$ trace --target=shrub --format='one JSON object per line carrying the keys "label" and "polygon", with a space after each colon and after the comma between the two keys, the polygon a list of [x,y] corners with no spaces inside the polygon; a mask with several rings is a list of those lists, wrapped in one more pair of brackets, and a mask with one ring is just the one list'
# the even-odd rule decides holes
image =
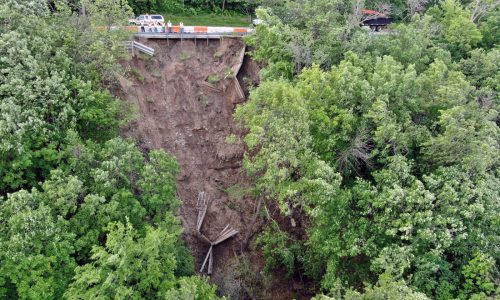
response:
{"label": "shrub", "polygon": [[215,84],[219,82],[220,80],[219,76],[216,74],[212,74],[208,76],[207,81],[211,84]]}

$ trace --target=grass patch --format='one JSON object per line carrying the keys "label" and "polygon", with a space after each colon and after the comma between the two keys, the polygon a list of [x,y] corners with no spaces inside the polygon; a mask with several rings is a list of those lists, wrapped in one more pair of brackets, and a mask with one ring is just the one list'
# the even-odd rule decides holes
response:
{"label": "grass patch", "polygon": [[151,72],[151,75],[156,78],[162,78],[162,74],[160,70],[155,70]]}
{"label": "grass patch", "polygon": [[219,76],[216,74],[212,74],[208,76],[207,81],[211,84],[215,84],[219,82],[220,80]]}
{"label": "grass patch", "polygon": [[142,60],[147,61],[151,60],[153,57],[149,55],[145,54],[141,52],[140,51],[137,55],[136,54],[137,58]]}
{"label": "grass patch", "polygon": [[175,14],[163,13],[166,21],[171,17],[172,24],[175,25],[182,21],[185,26],[217,26],[240,27],[247,27],[251,25],[251,20],[248,15],[238,14],[222,15],[218,14],[202,13],[196,15],[188,14]]}
{"label": "grass patch", "polygon": [[190,58],[189,54],[185,52],[182,52],[179,57],[179,58],[181,61],[185,61]]}
{"label": "grass patch", "polygon": [[241,212],[241,210],[238,204],[230,200],[229,199],[229,203],[226,204],[227,207],[232,210],[237,212]]}
{"label": "grass patch", "polygon": [[204,106],[205,108],[210,104],[209,99],[203,92],[204,91],[198,91],[196,95],[197,98],[199,102],[201,102]]}
{"label": "grass patch", "polygon": [[140,73],[137,69],[133,68],[130,70],[130,74],[132,74],[137,80],[143,84],[144,84],[145,80],[145,77],[142,75]]}
{"label": "grass patch", "polygon": [[224,190],[231,198],[240,199],[244,198],[242,197],[248,196],[257,197],[258,194],[255,189],[251,187],[247,187],[240,185],[236,184]]}
{"label": "grass patch", "polygon": [[232,69],[230,68],[228,68],[225,73],[225,75],[224,79],[233,79],[234,77],[234,73]]}
{"label": "grass patch", "polygon": [[222,57],[223,55],[223,53],[219,51],[218,51],[214,53],[213,57],[216,59],[218,59]]}
{"label": "grass patch", "polygon": [[231,134],[229,135],[225,138],[225,142],[230,145],[235,144],[238,142],[238,138],[235,134]]}

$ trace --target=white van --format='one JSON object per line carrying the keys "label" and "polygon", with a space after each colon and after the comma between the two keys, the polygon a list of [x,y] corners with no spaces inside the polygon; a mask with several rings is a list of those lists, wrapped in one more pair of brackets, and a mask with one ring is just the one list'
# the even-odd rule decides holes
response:
{"label": "white van", "polygon": [[157,26],[155,25],[164,26],[165,23],[164,18],[162,15],[152,15],[146,14],[144,15],[140,15],[135,19],[129,19],[129,23],[135,25],[141,26],[142,25],[150,25]]}

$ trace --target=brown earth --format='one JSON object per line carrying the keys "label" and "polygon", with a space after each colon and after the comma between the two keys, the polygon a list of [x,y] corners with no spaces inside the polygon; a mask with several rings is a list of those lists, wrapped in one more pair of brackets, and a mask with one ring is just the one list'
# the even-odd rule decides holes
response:
{"label": "brown earth", "polygon": [[134,138],[143,151],[161,148],[175,156],[180,166],[180,171],[177,181],[178,196],[183,201],[179,216],[185,229],[184,236],[195,259],[195,267],[198,271],[210,245],[194,233],[197,216],[196,204],[198,193],[202,191],[208,194],[210,201],[201,232],[211,240],[228,224],[240,232],[236,236],[214,247],[214,267],[211,281],[217,284],[221,293],[233,299],[282,299],[303,298],[293,293],[293,283],[282,279],[269,284],[269,280],[262,280],[263,261],[260,253],[251,242],[254,236],[261,228],[263,222],[257,213],[258,201],[247,195],[242,196],[227,192],[233,186],[248,187],[252,184],[241,167],[245,147],[242,138],[244,130],[235,124],[232,115],[237,104],[245,101],[249,87],[258,83],[258,67],[245,53],[245,45],[241,39],[226,38],[222,40],[182,40],[156,40],[140,41],[155,49],[154,57],[138,55],[126,63],[129,71],[127,78],[121,78],[119,96],[136,106],[138,117],[124,129],[123,135]]}

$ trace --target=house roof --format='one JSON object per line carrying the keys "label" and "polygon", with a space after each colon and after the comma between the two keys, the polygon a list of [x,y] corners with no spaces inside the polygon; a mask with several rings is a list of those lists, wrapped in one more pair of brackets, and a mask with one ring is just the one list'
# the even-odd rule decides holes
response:
{"label": "house roof", "polygon": [[383,13],[373,10],[365,9],[363,9],[361,10],[362,14],[369,15],[374,15],[382,17],[387,17],[387,15]]}

